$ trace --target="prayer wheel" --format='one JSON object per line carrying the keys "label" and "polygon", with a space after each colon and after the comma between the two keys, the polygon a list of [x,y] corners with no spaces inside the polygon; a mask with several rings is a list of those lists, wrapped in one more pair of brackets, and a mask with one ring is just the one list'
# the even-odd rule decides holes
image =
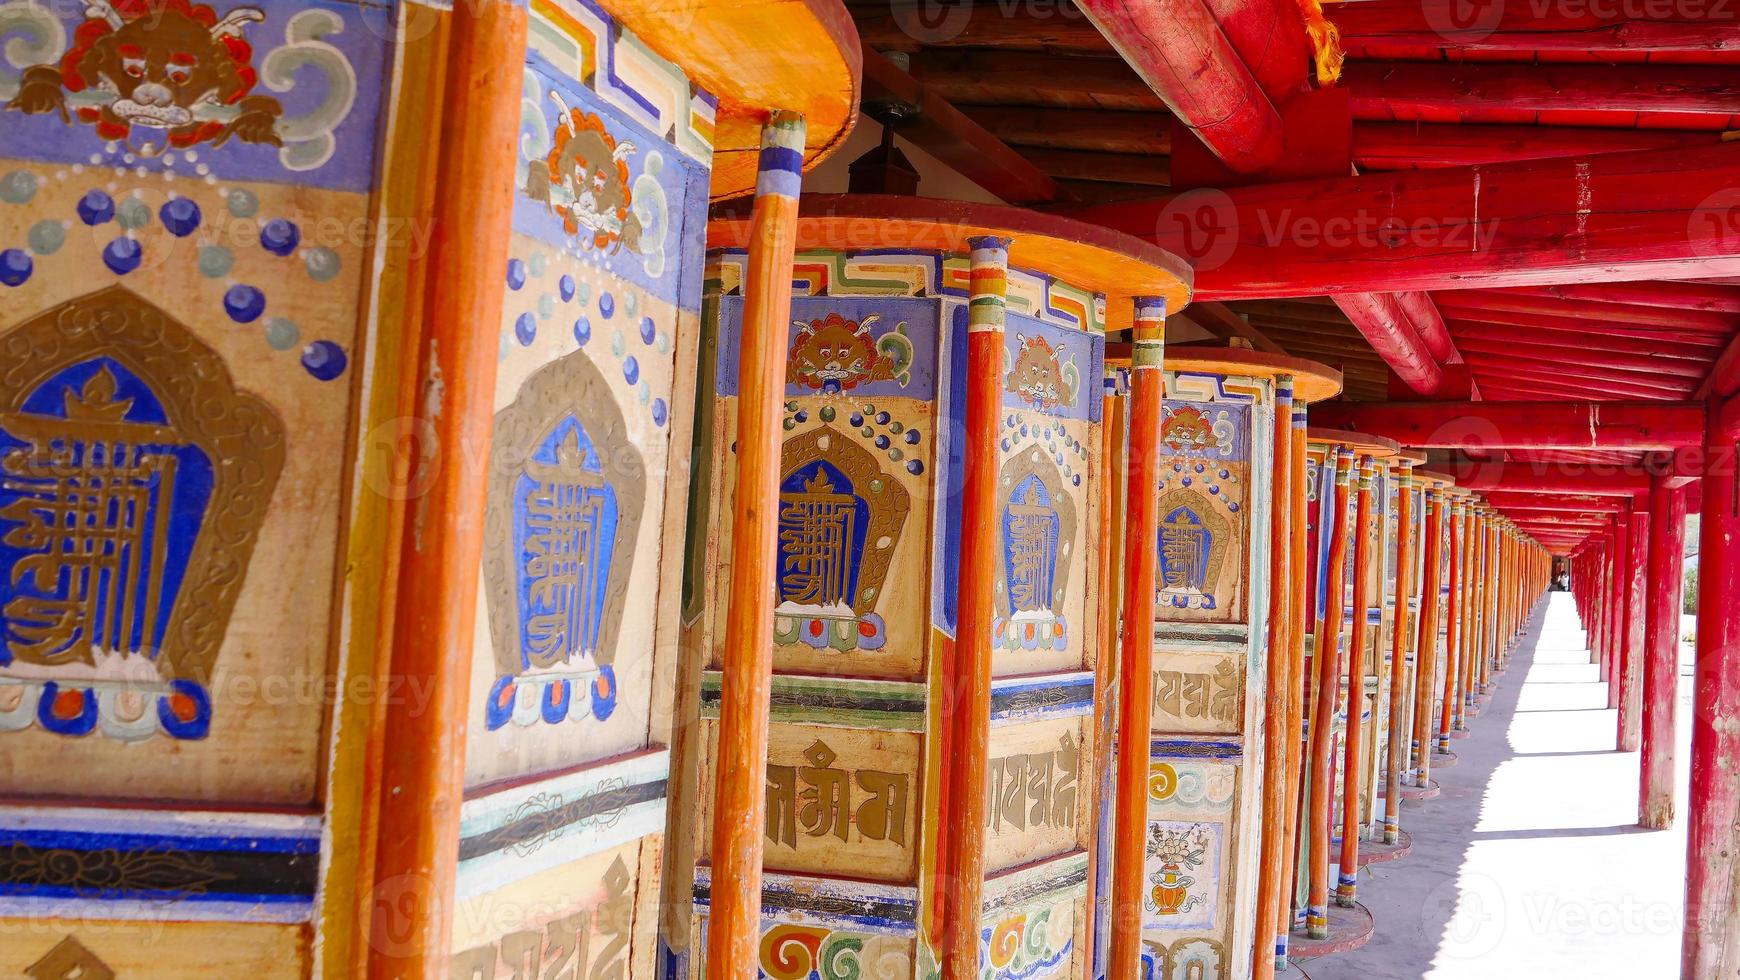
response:
{"label": "prayer wheel", "polygon": [[1439,790],[1431,777],[1437,740],[1444,678],[1448,665],[1446,646],[1451,598],[1450,529],[1455,479],[1439,471],[1416,468],[1415,477],[1420,486],[1423,513],[1421,529],[1421,617],[1416,633],[1416,664],[1412,729],[1409,747],[1409,774],[1399,794],[1401,799],[1424,799],[1436,796]]}
{"label": "prayer wheel", "polygon": [[[756,967],[767,977],[937,975],[1001,977],[1084,974],[1093,948],[1087,900],[1093,869],[1104,704],[1104,632],[1105,331],[1131,328],[1151,340],[1156,368],[1164,313],[1188,300],[1190,271],[1174,257],[1136,239],[1017,209],[885,196],[805,197],[798,215],[789,322],[778,325],[780,441],[763,506],[777,514],[774,574],[764,587],[773,609],[766,749],[754,759],[720,716],[720,692],[740,663],[724,644],[725,621],[743,583],[725,535],[691,536],[682,646],[687,658],[677,725],[695,724],[695,738],[678,743],[671,836],[694,842],[686,863],[673,848],[672,881],[692,882],[692,915],[663,939],[694,978],[717,976],[703,954],[723,897],[738,887],[718,875],[718,824],[743,820],[713,803],[726,779],[749,778],[766,794]],[[739,378],[754,237],[746,220],[727,214],[710,225],[691,527],[718,527],[753,477],[733,438],[747,405]]]}
{"label": "prayer wheel", "polygon": [[1148,765],[1143,929],[1143,975],[1248,977],[1256,939],[1261,840],[1281,829],[1264,825],[1266,728],[1282,699],[1268,687],[1268,635],[1269,597],[1276,574],[1287,574],[1271,537],[1276,433],[1291,430],[1275,423],[1278,402],[1291,417],[1296,409],[1339,393],[1340,373],[1313,362],[1246,349],[1191,346],[1168,350],[1158,498],[1156,608],[1152,648],[1152,717]]}
{"label": "prayer wheel", "polygon": [[1309,594],[1317,611],[1306,671],[1306,786],[1301,823],[1296,908],[1303,912],[1305,935],[1294,939],[1289,950],[1296,959],[1339,948],[1345,934],[1370,936],[1369,915],[1361,923],[1336,913],[1337,929],[1332,929],[1329,900],[1332,889],[1339,905],[1354,906],[1362,776],[1367,772],[1365,726],[1375,712],[1367,695],[1367,660],[1377,652],[1370,612],[1382,587],[1375,512],[1384,498],[1376,486],[1380,461],[1395,457],[1400,448],[1392,441],[1353,432],[1313,428],[1308,435],[1308,465],[1311,470]]}
{"label": "prayer wheel", "polygon": [[0,862],[0,975],[40,978],[653,976],[687,483],[704,254],[700,231],[711,203],[766,184],[766,120],[785,187],[843,138],[857,112],[860,47],[844,7],[829,0],[762,6],[634,0],[359,4],[119,0],[68,5],[8,2],[0,90],[0,647],[0,794],[44,802],[0,806],[10,856]]}

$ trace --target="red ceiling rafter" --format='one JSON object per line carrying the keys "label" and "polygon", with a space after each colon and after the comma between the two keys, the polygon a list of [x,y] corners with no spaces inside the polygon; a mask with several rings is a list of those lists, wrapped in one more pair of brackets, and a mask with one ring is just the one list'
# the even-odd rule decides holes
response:
{"label": "red ceiling rafter", "polygon": [[1733,193],[1731,174],[1740,166],[1740,145],[1719,144],[1690,150],[1617,154],[1258,185],[1172,198],[1082,209],[1075,216],[1150,239],[1196,263],[1199,299],[1262,298],[1378,291],[1582,283],[1597,275],[1610,280],[1740,276],[1740,221],[1701,222],[1722,194]]}

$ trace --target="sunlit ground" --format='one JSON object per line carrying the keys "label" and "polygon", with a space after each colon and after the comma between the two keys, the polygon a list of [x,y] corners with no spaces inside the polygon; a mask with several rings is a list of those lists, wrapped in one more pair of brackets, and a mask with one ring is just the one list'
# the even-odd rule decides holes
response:
{"label": "sunlit ground", "polygon": [[1362,872],[1358,898],[1374,911],[1376,935],[1365,949],[1307,962],[1287,976],[1324,980],[1503,980],[1528,977],[1603,978],[1665,978],[1677,975],[1684,880],[1686,782],[1688,769],[1692,650],[1681,646],[1677,750],[1678,818],[1670,831],[1645,832],[1636,827],[1640,756],[1615,751],[1616,723],[1568,593],[1553,593],[1531,636],[1525,637],[1485,712],[1472,722],[1473,737],[1451,744],[1460,764],[1433,774],[1444,790],[1438,799],[1404,805],[1402,824],[1415,840],[1411,857]]}

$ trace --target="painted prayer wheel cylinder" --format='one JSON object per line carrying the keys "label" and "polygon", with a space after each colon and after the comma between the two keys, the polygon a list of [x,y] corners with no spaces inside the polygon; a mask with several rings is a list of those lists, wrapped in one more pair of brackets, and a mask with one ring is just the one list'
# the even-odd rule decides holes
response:
{"label": "painted prayer wheel cylinder", "polygon": [[[967,830],[949,822],[966,804],[943,799],[968,762],[981,773],[982,907],[971,912],[982,976],[1081,975],[1087,964],[1086,892],[1094,831],[1095,665],[1102,655],[1099,625],[1104,329],[1129,324],[1132,288],[1179,305],[1188,294],[1188,269],[1145,243],[1030,212],[918,199],[822,197],[802,201],[787,348],[778,498],[779,527],[759,969],[767,977],[935,975],[944,909],[938,887],[941,838]],[[733,816],[711,812],[721,741],[717,718],[731,557],[722,534],[692,535],[684,643],[699,675],[696,782],[675,788],[674,830],[697,842],[692,932],[665,941],[695,951],[690,977],[707,976],[700,957],[717,888],[709,868],[711,823]],[[717,217],[710,228],[693,527],[707,530],[728,512],[741,477],[733,442],[739,410],[736,353],[742,343],[747,222]],[[974,587],[993,604],[978,649],[988,652],[989,700],[962,699],[949,668],[967,657],[960,619]],[[986,447],[994,449],[995,504],[989,514],[963,514],[964,456]],[[968,372],[981,335],[980,300],[996,292],[1005,310],[992,371]],[[960,570],[967,521],[991,532],[990,568]],[[944,746],[943,733],[974,709],[985,712],[985,742]],[[989,433],[968,430],[975,395],[995,405]],[[1006,267],[994,268],[979,256],[1006,249]]]}
{"label": "painted prayer wheel cylinder", "polygon": [[[1334,891],[1344,818],[1345,737],[1351,712],[1359,712],[1362,730],[1359,762],[1362,775],[1375,763],[1363,730],[1374,716],[1375,685],[1362,667],[1357,686],[1350,679],[1356,614],[1364,621],[1364,659],[1368,664],[1382,652],[1376,642],[1381,631],[1373,625],[1376,598],[1382,596],[1381,508],[1387,496],[1377,485],[1382,464],[1400,451],[1395,442],[1358,433],[1312,427],[1307,438],[1308,636],[1306,646],[1306,819],[1301,821],[1296,909],[1304,914],[1307,926],[1322,921],[1313,898],[1313,863],[1329,867],[1328,888]],[[1312,758],[1322,668],[1318,656],[1333,633],[1336,661],[1330,713],[1328,763],[1325,771],[1315,771]],[[1340,515],[1345,542],[1339,579],[1331,573],[1337,492],[1344,484],[1346,492],[1345,512]],[[1366,566],[1358,567],[1357,502],[1363,491],[1372,509],[1372,534],[1366,539]],[[1364,611],[1354,608],[1357,575],[1364,574],[1366,594],[1372,597]],[[1328,812],[1313,818],[1313,793],[1328,792]],[[1370,780],[1361,778],[1362,796],[1370,797]]]}
{"label": "painted prayer wheel cylinder", "polygon": [[[1420,649],[1418,628],[1415,632],[1416,675],[1414,682],[1414,704],[1410,740],[1410,767],[1415,777],[1407,784],[1418,785],[1425,781],[1419,778],[1422,753],[1426,756],[1426,777],[1430,778],[1430,757],[1435,745],[1446,664],[1444,645],[1448,630],[1450,583],[1449,531],[1452,501],[1456,492],[1454,478],[1440,471],[1417,467],[1414,472],[1420,495],[1420,572],[1421,616],[1426,617],[1425,601],[1436,604],[1431,619],[1436,625],[1430,651]],[[1425,596],[1427,576],[1426,561],[1429,510],[1434,499],[1440,503],[1440,517],[1437,538],[1436,596]],[[1417,664],[1423,654],[1431,661],[1430,673],[1421,673]]]}
{"label": "painted prayer wheel cylinder", "polygon": [[[1379,624],[1376,630],[1376,647],[1367,662],[1368,697],[1376,707],[1365,756],[1369,764],[1363,783],[1361,822],[1366,836],[1381,838],[1384,813],[1380,793],[1387,780],[1390,740],[1400,731],[1405,739],[1412,716],[1411,696],[1397,703],[1390,697],[1394,687],[1391,671],[1402,670],[1401,690],[1413,692],[1414,642],[1418,606],[1412,597],[1398,594],[1399,560],[1402,536],[1411,535],[1411,557],[1416,568],[1410,571],[1411,592],[1419,589],[1420,529],[1423,518],[1418,481],[1414,477],[1414,467],[1425,462],[1425,453],[1404,448],[1394,457],[1381,461],[1383,480],[1377,499],[1383,506],[1374,530],[1379,536],[1377,555],[1381,555],[1381,590],[1377,590]],[[1411,527],[1400,527],[1400,496],[1404,491],[1404,473],[1406,477],[1405,491],[1411,496]],[[1398,665],[1392,661],[1396,631],[1402,630],[1403,661]]]}
{"label": "painted prayer wheel cylinder", "polygon": [[[752,189],[761,110],[803,110],[812,142],[792,170],[838,142],[856,114],[859,45],[840,4],[807,0],[746,25],[742,3],[682,3],[680,30],[651,2],[327,3],[9,4],[0,104],[0,616],[0,789],[67,803],[0,806],[10,860],[0,860],[0,975],[46,978],[363,977],[372,957],[417,957],[405,974],[483,977],[578,974],[651,977],[687,480],[687,448],[703,257],[699,231],[711,200]],[[108,58],[137,46],[141,76],[187,98],[159,112],[120,96]],[[455,531],[482,540],[482,556],[398,578]],[[413,757],[440,771],[435,793],[381,774]],[[414,838],[437,865],[396,864],[389,850]],[[786,31],[765,53],[740,53],[743,32]],[[386,649],[427,626],[450,641]],[[441,928],[400,933],[407,910]],[[407,717],[441,738],[404,741]],[[451,670],[415,672],[452,651]]]}
{"label": "painted prayer wheel cylinder", "polygon": [[1340,373],[1312,362],[1247,349],[1173,347],[1167,354],[1159,497],[1157,621],[1153,644],[1153,695],[1146,867],[1152,886],[1143,915],[1144,962],[1149,976],[1247,976],[1254,936],[1260,834],[1272,832],[1262,825],[1263,732],[1268,705],[1265,636],[1273,553],[1270,539],[1277,384],[1290,383],[1295,405],[1320,401],[1340,392]]}
{"label": "painted prayer wheel cylinder", "polygon": [[[833,0],[788,4],[775,22],[745,4],[547,3],[533,2],[523,63],[503,67],[524,75],[488,486],[479,622],[473,657],[452,975],[457,980],[562,973],[652,978],[657,970],[661,875],[684,588],[684,547],[688,510],[705,254],[699,232],[711,201],[745,194],[760,184],[794,196],[802,168],[834,146],[854,114],[858,52],[851,23]],[[801,124],[786,126],[770,166],[759,116],[767,108],[802,114]],[[739,45],[745,31],[781,34],[772,56]],[[509,921],[503,907],[536,911]]]}

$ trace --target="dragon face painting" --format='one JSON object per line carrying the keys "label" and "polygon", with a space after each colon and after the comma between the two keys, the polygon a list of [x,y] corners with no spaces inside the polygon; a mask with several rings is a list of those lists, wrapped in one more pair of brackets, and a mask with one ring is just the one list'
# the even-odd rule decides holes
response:
{"label": "dragon face painting", "polygon": [[17,93],[6,107],[30,114],[59,113],[63,120],[93,125],[98,137],[131,145],[142,130],[162,132],[165,145],[149,144],[137,148],[147,155],[168,148],[184,149],[202,143],[221,145],[232,138],[242,142],[282,145],[276,128],[283,109],[275,98],[252,94],[258,79],[245,29],[266,19],[258,7],[235,7],[220,18],[212,7],[183,0],[101,0],[87,4],[86,19],[75,28],[72,44],[56,64],[35,65],[24,71]]}

